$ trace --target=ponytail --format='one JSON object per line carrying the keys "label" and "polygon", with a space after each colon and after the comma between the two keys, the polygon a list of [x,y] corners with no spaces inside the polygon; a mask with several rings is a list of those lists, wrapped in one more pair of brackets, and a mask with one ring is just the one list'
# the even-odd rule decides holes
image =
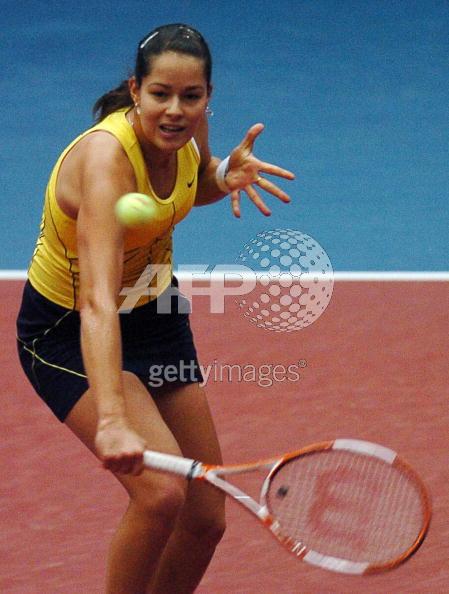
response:
{"label": "ponytail", "polygon": [[122,108],[133,105],[133,101],[129,89],[128,80],[123,80],[119,86],[101,96],[95,103],[93,107],[93,114],[96,124],[112,113]]}

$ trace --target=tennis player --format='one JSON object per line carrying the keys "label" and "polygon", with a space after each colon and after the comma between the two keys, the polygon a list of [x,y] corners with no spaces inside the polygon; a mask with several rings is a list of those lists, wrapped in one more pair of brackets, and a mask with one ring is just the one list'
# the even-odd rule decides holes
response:
{"label": "tennis player", "polygon": [[[187,593],[194,592],[224,531],[224,497],[207,485],[192,484],[187,488],[183,480],[156,472],[141,472],[144,448],[196,458],[212,463],[221,463],[220,449],[205,395],[199,384],[202,379],[183,296],[177,292],[177,283],[172,274],[172,230],[194,206],[212,203],[230,194],[233,213],[240,217],[240,193],[242,189],[265,216],[270,212],[257,190],[261,188],[287,203],[290,198],[262,173],[293,179],[293,173],[256,159],[252,145],[263,129],[262,123],[252,126],[241,143],[223,161],[211,155],[208,143],[207,111],[212,90],[210,52],[202,35],[187,25],[176,24],[159,27],[139,42],[134,75],[95,102],[96,124],[78,137],[64,150],[52,171],[46,191],[42,222],[17,322],[20,360],[31,384],[60,421],[67,425],[120,481],[129,494],[129,506],[112,541],[108,559],[107,594]],[[128,192],[141,192],[151,197],[159,211],[156,224],[134,229],[122,228],[114,214],[115,201]],[[118,314],[124,287],[133,287],[149,264],[161,266],[151,292],[143,291],[131,313]],[[149,387],[148,378],[154,366],[171,371],[161,387]],[[161,313],[157,311],[163,300],[171,305]]]}

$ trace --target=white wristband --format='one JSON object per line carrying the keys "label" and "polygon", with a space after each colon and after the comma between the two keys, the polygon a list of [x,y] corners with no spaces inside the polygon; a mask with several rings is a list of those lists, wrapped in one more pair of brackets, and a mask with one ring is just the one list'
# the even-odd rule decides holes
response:
{"label": "white wristband", "polygon": [[229,188],[226,182],[226,175],[229,168],[229,164],[230,156],[228,156],[220,162],[216,170],[215,175],[217,185],[219,189],[223,192],[227,193],[229,192]]}

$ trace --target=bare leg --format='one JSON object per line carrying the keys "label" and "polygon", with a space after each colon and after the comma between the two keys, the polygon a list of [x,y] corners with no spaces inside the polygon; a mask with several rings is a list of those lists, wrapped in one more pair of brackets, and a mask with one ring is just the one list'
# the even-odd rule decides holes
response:
{"label": "bare leg", "polygon": [[[193,482],[188,487],[187,499],[162,557],[152,586],[150,590],[151,594],[189,594],[193,592],[200,581],[211,559],[225,528],[224,505],[224,496],[210,485]],[[197,383],[184,386],[156,400],[162,416],[176,438],[184,456],[215,464],[221,463],[221,455],[216,434],[204,392]]]}
{"label": "bare leg", "polygon": [[[111,544],[108,564],[107,587],[106,594],[144,594],[154,572],[184,502],[185,494],[185,480],[155,472],[145,472],[137,477],[126,475],[116,475],[131,496],[129,506],[120,524]],[[127,414],[133,428],[145,439],[149,448],[175,454],[180,453],[176,440],[170,432],[145,388],[133,374],[124,373]],[[88,390],[71,412],[66,421],[67,425],[93,452],[97,421],[96,405],[92,396]]]}

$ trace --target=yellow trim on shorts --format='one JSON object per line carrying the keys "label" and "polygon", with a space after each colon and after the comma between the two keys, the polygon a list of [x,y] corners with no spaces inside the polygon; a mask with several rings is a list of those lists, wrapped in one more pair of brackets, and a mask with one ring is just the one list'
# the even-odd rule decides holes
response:
{"label": "yellow trim on shorts", "polygon": [[87,379],[87,375],[75,371],[64,367],[53,364],[45,360],[41,357],[33,350],[28,347],[27,344],[18,337],[17,336],[17,340],[21,343],[23,349],[32,355],[33,359],[36,359],[42,363],[52,368],[64,371],[70,374]]}

